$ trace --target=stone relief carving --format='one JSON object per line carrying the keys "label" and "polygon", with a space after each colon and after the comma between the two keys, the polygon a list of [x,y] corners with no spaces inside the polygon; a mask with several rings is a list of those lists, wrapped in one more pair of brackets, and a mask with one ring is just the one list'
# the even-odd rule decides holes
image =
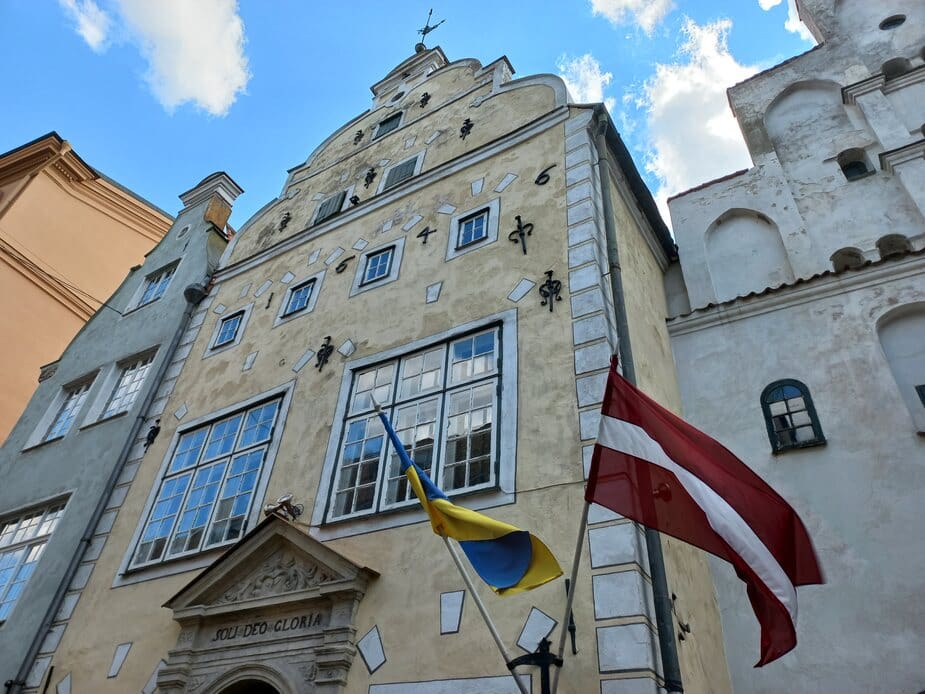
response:
{"label": "stone relief carving", "polygon": [[307,663],[299,666],[299,671],[306,683],[310,683],[314,681],[317,674],[317,663]]}
{"label": "stone relief carving", "polygon": [[192,694],[202,687],[203,684],[207,681],[207,677],[203,676],[195,676],[190,679],[187,684],[186,691],[190,694]]}
{"label": "stone relief carving", "polygon": [[280,551],[264,561],[260,568],[224,592],[213,604],[223,604],[304,590],[336,578],[317,565],[305,563],[290,552]]}

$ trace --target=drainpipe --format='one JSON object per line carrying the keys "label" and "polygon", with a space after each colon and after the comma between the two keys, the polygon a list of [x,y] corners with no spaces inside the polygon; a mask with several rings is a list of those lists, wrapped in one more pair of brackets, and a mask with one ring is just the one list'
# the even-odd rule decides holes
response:
{"label": "drainpipe", "polygon": [[194,309],[205,295],[200,286],[200,291],[188,293],[189,287],[184,295],[187,300],[187,306],[167,352],[160,365],[148,392],[119,455],[118,462],[111,472],[95,509],[74,553],[71,557],[63,578],[58,586],[52,601],[18,671],[15,679],[6,682],[7,694],[22,694],[26,680],[43,641],[55,618],[87,548],[90,544],[99,521],[105,510],[109,499],[143,423],[147,418],[145,414],[150,406],[182,336],[186,329]]}
{"label": "drainpipe", "polygon": [[[596,116],[594,137],[597,150],[597,164],[600,180],[611,287],[614,303],[619,355],[625,378],[635,385],[636,379],[626,312],[617,240],[613,219],[613,209],[609,187],[610,175],[606,133],[611,121],[605,112],[596,109]],[[674,636],[674,627],[664,561],[659,533],[655,529],[645,528],[645,536],[653,589],[654,605],[666,692],[683,692],[679,662]]]}

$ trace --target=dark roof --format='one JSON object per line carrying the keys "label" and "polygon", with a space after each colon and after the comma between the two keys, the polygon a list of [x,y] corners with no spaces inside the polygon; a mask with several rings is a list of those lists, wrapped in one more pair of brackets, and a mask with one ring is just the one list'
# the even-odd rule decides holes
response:
{"label": "dark roof", "polygon": [[696,313],[703,313],[715,308],[724,307],[745,300],[749,300],[766,296],[791,289],[795,287],[812,283],[820,279],[857,272],[861,272],[873,267],[877,267],[886,263],[912,256],[925,256],[925,246],[921,249],[908,251],[900,255],[893,255],[873,261],[869,261],[858,267],[839,270],[829,270],[806,277],[797,279],[792,282],[786,282],[775,286],[752,292],[719,302],[709,304],[693,309],[689,312],[668,318],[668,322],[690,316]]}
{"label": "dark roof", "polygon": [[733,178],[748,172],[751,169],[742,169],[707,181],[688,189],[675,194],[666,199],[670,201],[695,191],[703,189],[713,184]]}

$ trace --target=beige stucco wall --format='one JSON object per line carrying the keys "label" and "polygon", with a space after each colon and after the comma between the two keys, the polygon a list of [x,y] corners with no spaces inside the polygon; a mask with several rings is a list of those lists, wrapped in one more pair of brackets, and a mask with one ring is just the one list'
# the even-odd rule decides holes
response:
{"label": "beige stucco wall", "polygon": [[3,394],[0,398],[0,444],[6,437],[36,388],[40,365],[55,361],[89,316],[117,288],[133,265],[139,264],[169,226],[169,219],[152,208],[146,208],[139,218],[140,203],[103,180],[68,182],[57,172],[44,171],[28,183],[17,198],[13,199],[14,191],[22,186],[22,180],[6,184],[4,198],[0,200],[0,238],[28,257],[46,271],[87,293],[96,301],[80,295],[76,302],[67,296],[71,289],[50,290],[47,280],[14,269],[11,264],[19,265],[5,254],[0,255],[0,284],[8,292],[0,310],[0,342],[3,346]]}
{"label": "beige stucco wall", "polygon": [[[666,315],[666,300],[662,270],[655,255],[643,236],[636,231],[637,225],[625,201],[614,186],[610,185],[618,240],[627,316],[638,387],[674,412],[681,412],[680,397],[666,323],[654,318]],[[676,618],[690,625],[691,631],[682,642],[677,642],[684,691],[711,693],[732,692],[722,642],[722,631],[712,577],[706,553],[683,542],[663,535],[662,542],[669,590],[678,596],[675,604]]]}

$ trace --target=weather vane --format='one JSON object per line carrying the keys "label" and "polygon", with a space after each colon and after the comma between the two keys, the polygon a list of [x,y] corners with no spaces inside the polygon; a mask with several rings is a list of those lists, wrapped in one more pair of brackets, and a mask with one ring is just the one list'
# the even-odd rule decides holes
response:
{"label": "weather vane", "polygon": [[418,29],[417,33],[421,34],[421,41],[415,46],[421,50],[425,49],[424,41],[429,33],[433,31],[441,25],[446,20],[441,20],[433,26],[428,25],[432,16],[432,7],[429,11],[427,19],[424,28]]}

